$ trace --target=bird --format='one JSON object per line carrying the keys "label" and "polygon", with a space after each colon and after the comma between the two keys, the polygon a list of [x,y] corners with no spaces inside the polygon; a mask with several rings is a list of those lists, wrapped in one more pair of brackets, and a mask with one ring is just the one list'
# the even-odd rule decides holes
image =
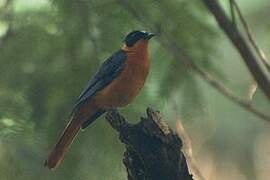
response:
{"label": "bird", "polygon": [[86,86],[82,91],[77,100],[71,112],[70,118],[69,122],[63,132],[58,141],[49,154],[47,159],[44,165],[48,167],[49,169],[54,170],[58,167],[63,160],[66,153],[79,131],[87,127],[107,111],[121,107],[128,106],[139,93],[142,88],[149,73],[150,63],[150,59],[148,51],[148,42],[156,34],[145,31],[135,30],[131,32],[124,38],[124,42],[122,47],[103,62],[98,70],[92,78],[88,82]]}

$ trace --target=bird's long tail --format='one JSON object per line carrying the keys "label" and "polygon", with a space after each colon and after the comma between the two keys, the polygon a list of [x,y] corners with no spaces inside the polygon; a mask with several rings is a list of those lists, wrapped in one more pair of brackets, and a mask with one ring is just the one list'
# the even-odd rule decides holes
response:
{"label": "bird's long tail", "polygon": [[54,169],[58,167],[58,166],[64,158],[64,156],[68,149],[71,144],[78,133],[80,129],[84,129],[85,128],[93,122],[106,111],[95,107],[95,105],[93,105],[91,101],[80,107],[77,111],[73,112],[73,114],[69,123],[65,129],[57,143],[49,155],[47,161],[46,159],[45,166],[46,166],[50,169]]}
{"label": "bird's long tail", "polygon": [[60,164],[63,159],[66,152],[81,128],[81,123],[80,119],[77,118],[79,117],[73,116],[65,129],[58,142],[53,149],[49,155],[47,160],[45,162],[45,166],[46,166],[50,169],[54,169]]}

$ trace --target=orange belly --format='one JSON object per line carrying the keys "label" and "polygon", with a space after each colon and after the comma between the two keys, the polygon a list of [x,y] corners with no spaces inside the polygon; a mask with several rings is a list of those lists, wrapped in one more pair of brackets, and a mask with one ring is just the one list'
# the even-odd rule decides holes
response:
{"label": "orange belly", "polygon": [[139,58],[131,55],[127,57],[128,59],[125,66],[123,70],[117,78],[112,81],[109,85],[99,92],[97,94],[93,99],[95,103],[98,107],[107,108],[113,108],[125,106],[131,102],[138,94],[144,85],[145,80],[148,74],[149,68],[149,61],[147,57],[147,55],[142,57],[141,56],[140,62],[139,60],[133,58]]}

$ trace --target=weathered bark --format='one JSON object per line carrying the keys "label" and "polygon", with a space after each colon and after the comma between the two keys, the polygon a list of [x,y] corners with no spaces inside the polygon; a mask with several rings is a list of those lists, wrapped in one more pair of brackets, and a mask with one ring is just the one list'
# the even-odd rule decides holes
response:
{"label": "weathered bark", "polygon": [[141,121],[137,124],[130,124],[116,111],[107,112],[106,118],[114,129],[118,131],[120,135],[120,140],[125,144],[126,148],[124,155],[123,162],[126,167],[128,175],[128,180],[192,180],[192,175],[189,174],[188,168],[185,157],[181,150],[182,144],[181,140],[168,126],[162,119],[160,113],[148,108],[147,111],[147,118],[141,118]]}

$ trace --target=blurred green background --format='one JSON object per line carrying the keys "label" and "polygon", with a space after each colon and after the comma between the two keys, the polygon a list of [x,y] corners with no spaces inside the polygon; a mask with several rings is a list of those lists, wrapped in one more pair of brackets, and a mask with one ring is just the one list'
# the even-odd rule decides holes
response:
{"label": "blurred green background", "polygon": [[[128,32],[137,29],[147,30],[154,25],[159,28],[158,36],[169,37],[193,58],[197,65],[217,78],[239,96],[245,98],[252,79],[239,55],[202,4],[200,0],[169,0],[165,1],[143,0],[127,1],[128,5],[136,9],[137,13],[142,15],[144,23],[135,18],[122,0],[0,0],[0,180],[7,180],[59,180],[63,179],[80,180],[126,180],[125,168],[122,163],[123,145],[119,142],[117,134],[102,117],[77,137],[64,161],[57,171],[52,172],[43,167],[44,160],[68,121],[69,114],[81,90],[101,63],[111,54],[122,46],[122,40]],[[132,122],[137,122],[140,116],[145,116],[146,107],[151,106],[161,111],[169,125],[174,129],[176,119],[181,119],[192,141],[194,154],[198,167],[206,179],[212,180],[233,179],[242,180],[269,179],[270,173],[270,125],[231,102],[187,69],[180,59],[175,59],[164,45],[157,38],[151,41],[150,50],[152,62],[150,75],[143,90],[132,104],[120,110],[126,118]],[[237,0],[261,47],[270,55],[270,1]],[[252,102],[259,109],[269,114],[269,103],[262,92],[258,89]],[[228,1],[222,1],[224,6],[228,10]]]}

